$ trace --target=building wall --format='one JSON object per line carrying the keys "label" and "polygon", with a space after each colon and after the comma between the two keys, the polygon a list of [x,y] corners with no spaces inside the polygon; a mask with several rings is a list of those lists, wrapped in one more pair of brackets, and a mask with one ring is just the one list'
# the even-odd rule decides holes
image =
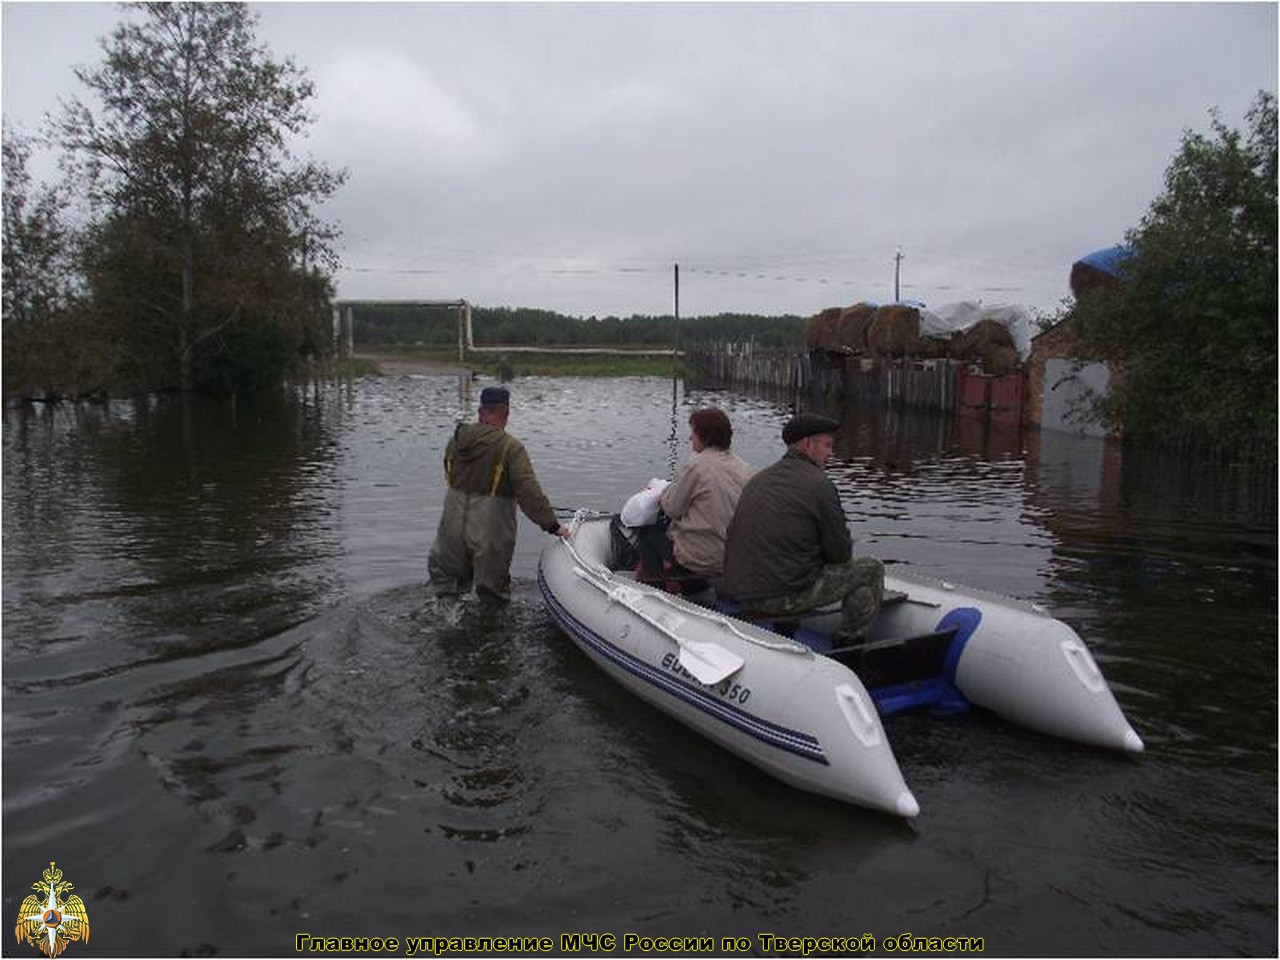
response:
{"label": "building wall", "polygon": [[1111,364],[1104,362],[1088,363],[1078,371],[1073,370],[1079,354],[1076,338],[1069,322],[1063,322],[1032,339],[1032,349],[1027,364],[1026,421],[1041,428],[1104,437],[1108,432],[1101,427],[1068,422],[1066,418],[1071,401],[1079,398],[1088,389],[1105,394],[1118,377],[1118,372]]}

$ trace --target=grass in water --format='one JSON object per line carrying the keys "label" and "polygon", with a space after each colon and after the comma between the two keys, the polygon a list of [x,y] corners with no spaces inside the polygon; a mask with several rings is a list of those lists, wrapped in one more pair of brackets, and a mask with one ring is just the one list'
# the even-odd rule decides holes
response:
{"label": "grass in water", "polygon": [[378,360],[415,362],[449,368],[461,368],[502,379],[527,376],[591,376],[608,377],[631,376],[668,376],[684,374],[681,358],[645,354],[641,352],[610,354],[577,353],[467,352],[461,362],[455,347],[414,347],[399,345],[360,349],[368,358],[340,362],[356,364],[371,363],[375,369],[349,374],[358,376],[375,371]]}

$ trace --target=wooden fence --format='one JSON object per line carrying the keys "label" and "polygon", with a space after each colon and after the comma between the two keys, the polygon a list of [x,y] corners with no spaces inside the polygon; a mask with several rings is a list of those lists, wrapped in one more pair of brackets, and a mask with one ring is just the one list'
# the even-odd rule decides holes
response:
{"label": "wooden fence", "polygon": [[754,342],[716,342],[685,347],[686,365],[699,376],[720,383],[756,388],[791,391],[806,389],[811,380],[811,364],[807,355],[798,351],[788,351],[773,349],[757,349]]}
{"label": "wooden fence", "polygon": [[862,407],[882,407],[950,412],[957,409],[986,410],[1020,420],[1024,393],[1022,372],[994,378],[973,370],[968,362],[946,359],[881,358],[848,357],[830,353],[756,348],[755,344],[726,342],[692,346],[686,350],[687,366],[701,377],[720,383],[797,395],[821,394]]}

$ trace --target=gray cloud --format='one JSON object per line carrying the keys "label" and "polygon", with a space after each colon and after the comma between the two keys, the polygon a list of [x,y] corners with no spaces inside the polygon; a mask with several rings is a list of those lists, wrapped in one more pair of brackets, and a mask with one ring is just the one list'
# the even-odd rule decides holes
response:
{"label": "gray cloud", "polygon": [[[344,229],[341,297],[464,297],[484,305],[528,305],[587,315],[669,312],[672,264],[682,263],[681,312],[810,313],[829,305],[892,297],[894,248],[903,247],[903,294],[937,304],[960,299],[1013,302],[1048,311],[1066,294],[1070,263],[1084,252],[1118,241],[1154,200],[1184,128],[1206,130],[1211,106],[1237,126],[1257,90],[1277,87],[1277,7],[1273,4],[816,4],[256,3],[260,37],[277,57],[292,56],[317,84],[316,124],[304,150],[350,172],[350,180],[326,211]],[[3,4],[3,106],[6,117],[29,125],[77,87],[69,68],[98,61],[96,43],[122,15],[113,4]]]}

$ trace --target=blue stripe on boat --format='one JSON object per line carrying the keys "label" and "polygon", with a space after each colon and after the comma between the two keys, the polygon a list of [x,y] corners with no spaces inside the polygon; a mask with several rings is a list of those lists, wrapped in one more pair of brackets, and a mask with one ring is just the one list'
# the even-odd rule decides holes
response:
{"label": "blue stripe on boat", "polygon": [[539,584],[548,605],[561,626],[600,655],[642,680],[747,734],[769,745],[825,765],[829,765],[818,740],[813,736],[773,724],[729,704],[702,689],[685,684],[670,674],[644,662],[611,643],[579,621],[556,599],[539,569]]}

